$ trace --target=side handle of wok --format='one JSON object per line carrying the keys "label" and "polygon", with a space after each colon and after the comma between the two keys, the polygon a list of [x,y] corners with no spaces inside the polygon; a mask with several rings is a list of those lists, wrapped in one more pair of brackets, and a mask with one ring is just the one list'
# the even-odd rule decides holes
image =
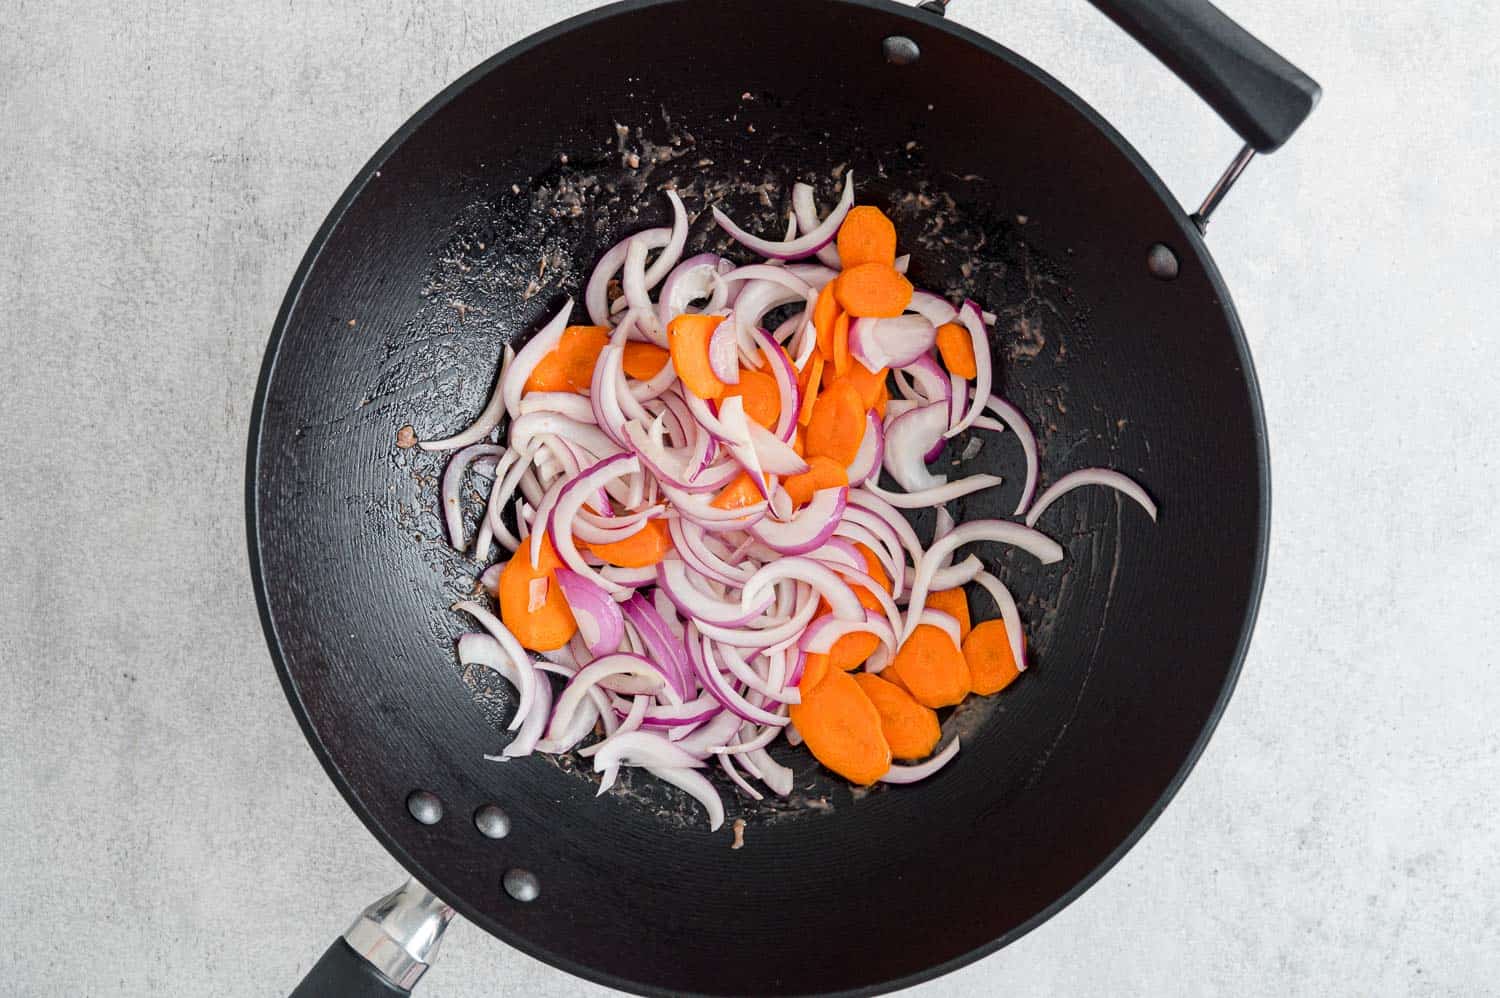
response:
{"label": "side handle of wok", "polygon": [[1154,55],[1217,112],[1256,153],[1270,153],[1283,145],[1311,113],[1321,96],[1321,87],[1310,77],[1260,41],[1207,0],[1089,0]]}
{"label": "side handle of wok", "polygon": [[415,880],[410,881],[364,910],[342,937],[335,941],[292,992],[290,998],[399,998],[408,994],[434,960],[444,932],[455,911]]}

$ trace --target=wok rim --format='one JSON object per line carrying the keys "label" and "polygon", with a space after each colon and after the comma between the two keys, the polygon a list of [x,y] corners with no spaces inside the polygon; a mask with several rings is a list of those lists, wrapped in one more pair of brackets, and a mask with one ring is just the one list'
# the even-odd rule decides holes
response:
{"label": "wok rim", "polygon": [[[923,984],[961,969],[1012,944],[1062,911],[1100,881],[1146,834],[1180,790],[1204,752],[1233,695],[1248,652],[1259,613],[1267,572],[1271,510],[1270,454],[1263,402],[1246,335],[1229,291],[1196,224],[1146,160],[1097,110],[1050,74],[1008,48],[970,28],[891,0],[836,0],[842,4],[901,16],[927,30],[943,31],[1008,64],[1049,89],[1107,138],[1136,170],[1170,212],[1182,244],[1199,261],[1223,311],[1246,388],[1255,444],[1259,498],[1253,567],[1244,619],[1222,688],[1191,747],[1164,790],[1143,817],[1102,860],[1051,903],[1020,924],[987,943],[918,972],[872,985],[819,994],[848,998],[882,994]],[[408,118],[359,170],[322,222],[295,271],[267,341],[251,410],[245,482],[249,565],[261,624],[283,691],[306,740],[339,793],[369,831],[411,876],[432,889],[433,881],[425,864],[405,849],[361,803],[321,737],[288,666],[269,601],[268,581],[262,563],[258,497],[259,461],[269,393],[287,328],[328,240],[385,162],[437,113],[475,83],[538,46],[595,22],[682,0],[620,0],[545,27],[494,54],[453,81]],[[457,912],[504,943],[548,965],[585,980],[632,994],[669,996],[686,994],[642,984],[576,961],[540,945],[458,897],[443,897]]]}

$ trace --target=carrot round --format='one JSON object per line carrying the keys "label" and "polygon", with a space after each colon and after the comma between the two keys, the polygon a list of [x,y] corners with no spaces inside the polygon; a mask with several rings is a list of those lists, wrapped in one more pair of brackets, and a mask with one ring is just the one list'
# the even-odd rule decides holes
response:
{"label": "carrot round", "polygon": [[774,377],[766,372],[741,368],[739,384],[726,386],[721,398],[736,396],[742,397],[746,416],[768,430],[774,429],[779,418],[781,409],[780,394]]}
{"label": "carrot round", "polygon": [[950,614],[957,620],[960,631],[960,642],[969,636],[971,628],[971,620],[965,590],[960,588],[931,592],[926,599],[926,607]]}
{"label": "carrot round", "polygon": [[846,269],[869,263],[881,263],[889,266],[894,264],[897,246],[897,237],[893,222],[879,209],[872,206],[856,206],[847,215],[838,232],[837,247],[842,267]]}
{"label": "carrot round", "polygon": [[[857,668],[871,657],[879,645],[879,639],[869,632],[857,631],[844,635],[836,640],[827,655],[830,668],[846,672]],[[856,547],[866,562],[866,571],[881,587],[890,591],[891,581],[878,557],[865,545],[856,543]],[[880,612],[883,604],[865,586],[851,585],[853,590],[861,605],[868,609]],[[831,612],[825,600],[820,600],[819,614]]]}
{"label": "carrot round", "polygon": [[817,456],[808,460],[809,471],[787,477],[782,484],[794,503],[800,506],[810,502],[815,492],[822,489],[849,485],[846,468],[829,457]]}
{"label": "carrot round", "polygon": [[711,501],[710,505],[721,510],[733,510],[747,507],[761,501],[763,497],[748,472],[742,472]]}
{"label": "carrot round", "polygon": [[673,547],[668,526],[664,520],[657,518],[646,521],[641,530],[633,535],[622,540],[606,543],[588,545],[592,553],[607,563],[621,567],[644,567],[657,564]]}
{"label": "carrot round", "polygon": [[835,296],[842,307],[851,315],[857,317],[886,318],[900,316],[912,300],[913,285],[889,263],[866,263],[844,271],[835,283]]}
{"label": "carrot round", "polygon": [[871,784],[890,770],[892,751],[883,736],[880,714],[856,681],[845,673],[830,670],[823,680],[803,694],[801,703],[789,706],[790,716],[814,757],[826,767],[856,784]]}
{"label": "carrot round", "polygon": [[977,365],[973,347],[972,336],[966,328],[956,323],[948,323],[939,327],[936,334],[936,344],[944,365],[949,372],[963,378],[972,379],[977,376]]}
{"label": "carrot round", "polygon": [[662,369],[670,358],[669,351],[653,344],[630,341],[623,346],[622,365],[625,374],[633,379],[645,381],[655,377]]}
{"label": "carrot round", "polygon": [[827,655],[821,654],[810,654],[805,661],[802,674],[799,680],[798,687],[800,691],[810,691],[818,686],[827,675],[829,670],[829,659]]}
{"label": "carrot round", "polygon": [[823,356],[815,353],[802,372],[802,401],[798,416],[799,423],[805,427],[809,424],[815,404],[819,395],[824,364]]}
{"label": "carrot round", "polygon": [[829,281],[822,289],[814,305],[813,321],[818,349],[826,357],[833,356],[833,328],[838,314],[840,310],[834,292],[834,281]]}
{"label": "carrot round", "polygon": [[848,383],[836,382],[818,396],[806,427],[806,448],[809,456],[827,456],[846,467],[857,457],[867,425],[866,411],[858,392]]}
{"label": "carrot round", "polygon": [[525,382],[523,391],[562,392],[579,392],[587,390],[591,386],[593,372],[600,354],[609,341],[609,331],[606,327],[588,326],[570,326],[565,329],[557,346],[542,357]]}
{"label": "carrot round", "polygon": [[871,405],[878,417],[883,421],[885,417],[887,403],[890,399],[889,391],[886,385],[882,381],[876,401]]}
{"label": "carrot round", "polygon": [[881,719],[882,731],[894,758],[911,760],[924,758],[930,754],[941,739],[941,728],[935,711],[918,703],[905,690],[878,676],[860,672],[853,677],[876,709]]}
{"label": "carrot round", "polygon": [[963,653],[970,672],[970,688],[975,694],[988,695],[1002,690],[1020,675],[1015,661],[1004,622],[997,619],[983,622],[974,628],[963,643]]}
{"label": "carrot round", "polygon": [[834,374],[842,377],[850,368],[854,362],[850,353],[849,342],[849,332],[850,318],[847,313],[841,313],[834,323],[833,345]]}
{"label": "carrot round", "polygon": [[933,625],[922,624],[915,629],[898,651],[890,667],[918,703],[934,708],[953,705],[961,702],[970,690],[970,671],[964,654],[947,633]]}
{"label": "carrot round", "polygon": [[695,314],[684,314],[673,319],[668,327],[671,360],[684,386],[695,395],[706,400],[720,399],[727,387],[713,372],[709,357],[709,342],[716,328],[724,320],[723,316]]}
{"label": "carrot round", "polygon": [[577,623],[554,575],[554,570],[562,564],[549,538],[544,538],[537,567],[533,569],[529,555],[529,542],[523,537],[521,545],[502,571],[497,585],[502,621],[524,647],[536,651],[550,651],[561,647],[569,641],[577,630]]}
{"label": "carrot round", "polygon": [[871,372],[856,360],[851,359],[851,363],[843,374],[839,375],[835,380],[846,381],[859,393],[864,408],[868,410],[875,407],[881,396],[888,370],[884,368],[877,372]]}

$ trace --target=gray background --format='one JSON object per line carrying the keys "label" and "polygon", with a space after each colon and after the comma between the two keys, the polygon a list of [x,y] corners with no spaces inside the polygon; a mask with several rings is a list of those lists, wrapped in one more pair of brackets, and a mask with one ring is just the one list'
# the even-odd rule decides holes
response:
{"label": "gray background", "polygon": [[[274,3],[11,0],[0,31],[0,642],[5,704],[0,713],[0,982],[26,995],[283,994],[356,911],[403,876],[337,797],[296,729],[268,662],[249,589],[241,511],[243,441],[260,353],[285,286],[323,215],[364,159],[429,96],[495,50],[590,4],[586,1],[288,0]],[[1225,0],[1225,6],[1321,80],[1326,101],[1286,151],[1255,164],[1215,221],[1211,243],[1244,317],[1265,389],[1276,483],[1271,574],[1254,649],[1223,725],[1183,792],[1140,845],[1085,897],[1010,949],[914,993],[937,995],[1481,994],[1500,981],[1500,777],[1496,499],[1497,193],[1500,7],[1488,2],[1302,4]],[[1045,66],[1113,119],[1184,201],[1195,203],[1238,146],[1222,123],[1084,3],[962,3],[952,13]],[[422,992],[436,996],[602,994],[459,924]]]}

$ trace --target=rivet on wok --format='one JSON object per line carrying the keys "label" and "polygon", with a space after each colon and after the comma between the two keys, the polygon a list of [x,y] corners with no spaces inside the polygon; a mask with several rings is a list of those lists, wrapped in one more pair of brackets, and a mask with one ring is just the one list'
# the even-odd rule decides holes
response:
{"label": "rivet on wok", "polygon": [[444,809],[441,801],[433,792],[422,790],[415,790],[407,798],[407,808],[412,817],[421,823],[427,825],[434,825],[442,819],[444,813]]}
{"label": "rivet on wok", "polygon": [[1156,243],[1149,248],[1147,261],[1148,270],[1152,276],[1160,280],[1167,281],[1173,280],[1179,276],[1179,261],[1174,251],[1163,243]]}
{"label": "rivet on wok", "polygon": [[882,47],[886,60],[890,63],[896,65],[907,65],[917,62],[922,52],[915,41],[908,37],[899,35],[893,35],[885,38],[882,43]]}
{"label": "rivet on wok", "polygon": [[524,903],[533,901],[539,896],[540,890],[539,880],[536,876],[528,871],[520,869],[512,869],[505,874],[503,880],[503,886],[513,899]]}
{"label": "rivet on wok", "polygon": [[492,804],[487,804],[475,811],[474,820],[476,828],[485,836],[492,839],[503,839],[510,833],[511,825],[509,817],[499,806]]}

